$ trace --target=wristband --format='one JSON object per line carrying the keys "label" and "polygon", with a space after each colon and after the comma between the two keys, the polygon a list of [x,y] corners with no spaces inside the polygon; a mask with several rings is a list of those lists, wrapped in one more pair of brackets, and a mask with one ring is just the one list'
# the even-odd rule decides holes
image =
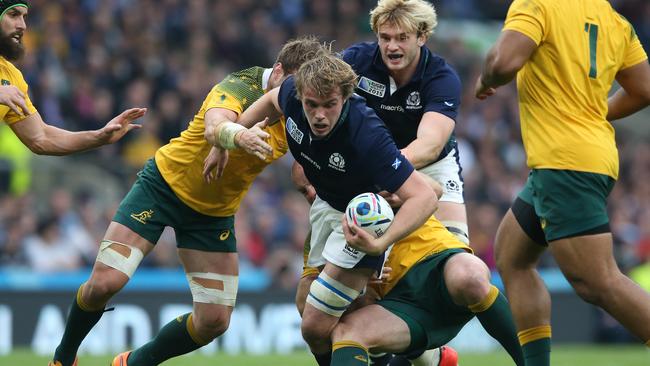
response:
{"label": "wristband", "polygon": [[237,148],[235,141],[235,137],[237,133],[246,129],[245,127],[239,124],[231,122],[224,122],[218,126],[216,134],[218,143],[222,148],[230,150]]}

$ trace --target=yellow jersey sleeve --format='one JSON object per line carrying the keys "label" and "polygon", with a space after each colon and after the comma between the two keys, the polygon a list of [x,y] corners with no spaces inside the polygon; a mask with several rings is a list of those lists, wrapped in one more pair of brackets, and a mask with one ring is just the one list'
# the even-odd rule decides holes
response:
{"label": "yellow jersey sleeve", "polygon": [[244,110],[244,105],[241,100],[229,93],[225,91],[218,85],[216,85],[210,94],[205,102],[205,109],[206,113],[209,109],[216,108],[221,108],[233,111],[239,116]]}
{"label": "yellow jersey sleeve", "polygon": [[648,59],[647,55],[642,46],[635,32],[631,25],[630,26],[631,41],[626,50],[625,56],[622,64],[620,69],[624,69],[638,64]]}
{"label": "yellow jersey sleeve", "polygon": [[0,115],[3,121],[4,121],[8,124],[12,124],[22,120],[28,115],[36,113],[36,109],[28,95],[28,86],[21,72],[12,64],[4,58],[0,58],[0,82],[3,86],[10,85],[14,85],[25,94],[25,103],[28,110],[24,111],[26,115],[20,115],[16,113],[7,106],[3,105],[0,105]]}
{"label": "yellow jersey sleeve", "polygon": [[545,18],[545,12],[543,6],[535,0],[515,0],[510,6],[504,25],[503,30],[512,30],[524,34],[530,38],[538,45],[544,40],[545,36],[546,23]]}

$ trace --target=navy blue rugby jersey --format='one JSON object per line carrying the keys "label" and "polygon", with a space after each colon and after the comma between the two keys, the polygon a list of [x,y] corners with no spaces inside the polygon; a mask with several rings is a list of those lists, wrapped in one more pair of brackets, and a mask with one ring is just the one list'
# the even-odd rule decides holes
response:
{"label": "navy blue rugby jersey", "polygon": [[[455,70],[442,58],[434,54],[425,46],[421,47],[420,59],[414,76],[407,84],[397,89],[391,95],[389,76],[389,71],[383,62],[377,42],[356,43],[343,51],[343,59],[350,64],[359,76],[359,80],[355,91],[366,99],[367,105],[372,108],[387,125],[394,138],[397,145],[400,149],[405,147],[417,137],[417,130],[423,114],[427,112],[438,112],[456,121],[461,98],[461,82]],[[441,152],[437,160],[444,158],[456,145],[456,140],[453,132],[448,142]]]}
{"label": "navy blue rugby jersey", "polygon": [[355,95],[345,103],[339,120],[329,134],[325,137],[317,138],[313,136],[302,107],[302,103],[297,98],[293,76],[282,83],[279,93],[279,104],[286,119],[286,132],[289,148],[295,160],[302,165],[306,176],[314,187],[319,197],[336,209],[344,212],[349,201],[358,194],[366,192],[377,192],[384,190],[391,192],[398,190],[414,170],[412,166],[396,146],[388,130],[372,109],[368,108],[363,99]]}

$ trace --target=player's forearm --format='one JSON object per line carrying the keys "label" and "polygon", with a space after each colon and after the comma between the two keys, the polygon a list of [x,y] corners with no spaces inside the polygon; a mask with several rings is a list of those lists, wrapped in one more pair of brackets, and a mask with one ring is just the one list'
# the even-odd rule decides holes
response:
{"label": "player's forearm", "polygon": [[34,139],[32,143],[26,145],[35,153],[41,155],[55,155],[60,156],[88,150],[104,145],[105,143],[99,139],[99,131],[88,131],[72,132],[49,125],[44,125],[43,134],[38,138]]}
{"label": "player's forearm", "polygon": [[630,95],[621,87],[608,101],[608,109],[607,120],[612,121],[626,117],[635,113],[646,107],[650,104],[650,100],[647,98]]}
{"label": "player's forearm", "polygon": [[444,147],[444,143],[441,144],[433,143],[418,138],[412,142],[406,147],[402,149],[402,153],[413,166],[418,169],[429,165],[437,159]]}
{"label": "player's forearm", "polygon": [[391,225],[384,235],[379,238],[383,252],[391,245],[399,241],[409,235],[425,223],[434,213],[438,201],[433,192],[429,190],[428,194],[420,194],[405,200],[395,216]]}
{"label": "player's forearm", "polygon": [[277,105],[277,88],[267,93],[255,102],[241,114],[237,120],[237,122],[249,128],[268,117],[270,124],[272,124],[279,120],[282,115],[281,111]]}

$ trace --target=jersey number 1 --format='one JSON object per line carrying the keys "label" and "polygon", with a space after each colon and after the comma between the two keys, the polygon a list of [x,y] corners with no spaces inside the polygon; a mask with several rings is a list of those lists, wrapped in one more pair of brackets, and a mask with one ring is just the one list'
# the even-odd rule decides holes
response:
{"label": "jersey number 1", "polygon": [[589,32],[589,38],[590,60],[590,65],[589,78],[597,78],[597,47],[598,29],[598,25],[589,23],[585,23],[585,32]]}

